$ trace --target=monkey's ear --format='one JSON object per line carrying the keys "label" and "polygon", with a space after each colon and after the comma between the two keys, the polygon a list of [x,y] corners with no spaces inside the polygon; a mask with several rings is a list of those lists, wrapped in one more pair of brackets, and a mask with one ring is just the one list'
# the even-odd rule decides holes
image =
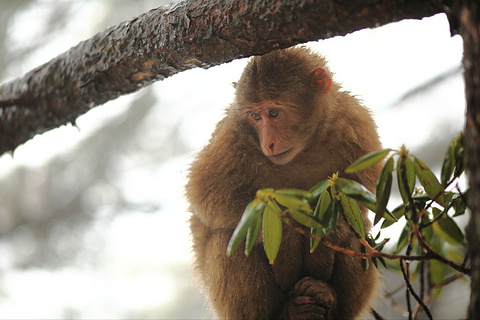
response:
{"label": "monkey's ear", "polygon": [[322,89],[324,93],[327,93],[331,88],[332,84],[332,80],[325,70],[322,68],[317,68],[314,72],[314,81],[318,86],[318,87]]}
{"label": "monkey's ear", "polygon": [[234,88],[236,89],[237,85],[237,82],[233,82],[231,83],[233,87]]}

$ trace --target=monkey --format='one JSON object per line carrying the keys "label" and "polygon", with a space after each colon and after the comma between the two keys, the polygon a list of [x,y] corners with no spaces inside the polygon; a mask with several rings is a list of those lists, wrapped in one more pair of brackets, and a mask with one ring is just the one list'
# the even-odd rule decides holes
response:
{"label": "monkey", "polygon": [[[307,190],[336,172],[344,177],[358,181],[373,191],[379,172],[379,165],[355,174],[344,174],[345,168],[359,157],[381,148],[379,138],[370,111],[349,93],[341,90],[340,85],[333,80],[324,58],[304,47],[291,47],[252,57],[236,84],[234,102],[226,109],[224,118],[218,123],[209,141],[190,164],[185,190],[191,213],[190,223],[195,269],[199,274],[213,308],[220,317],[227,319],[353,319],[367,311],[376,291],[379,275],[374,267],[363,270],[361,259],[331,250],[321,243],[312,254],[309,250],[309,239],[288,226],[283,226],[281,246],[273,265],[268,262],[260,237],[247,258],[240,246],[229,258],[226,254],[227,244],[247,205],[255,196],[257,190],[265,188],[294,188]],[[329,242],[359,252],[361,245],[347,224],[346,220],[341,216],[333,232],[325,237]],[[365,207],[361,209],[367,228],[371,228]]]}

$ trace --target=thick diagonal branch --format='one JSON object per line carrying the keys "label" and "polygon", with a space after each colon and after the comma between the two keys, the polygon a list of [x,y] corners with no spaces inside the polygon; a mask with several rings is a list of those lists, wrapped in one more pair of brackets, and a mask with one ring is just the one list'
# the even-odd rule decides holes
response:
{"label": "thick diagonal branch", "polygon": [[13,149],[37,134],[70,122],[93,107],[122,95],[133,92],[153,82],[194,67],[206,68],[239,58],[268,52],[276,48],[282,48],[313,40],[341,35],[364,28],[377,26],[407,18],[420,18],[432,15],[442,10],[434,1],[357,0],[341,1],[322,0],[260,1],[236,0],[230,1],[201,0],[182,3],[152,10],[132,20],[110,28],[79,44],[58,57],[15,80],[0,86],[0,154]]}

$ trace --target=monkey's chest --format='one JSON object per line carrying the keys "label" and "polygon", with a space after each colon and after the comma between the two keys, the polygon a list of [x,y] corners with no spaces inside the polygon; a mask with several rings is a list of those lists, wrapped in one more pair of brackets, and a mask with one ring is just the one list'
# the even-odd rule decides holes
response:
{"label": "monkey's chest", "polygon": [[283,227],[282,241],[280,249],[276,259],[272,266],[275,280],[282,290],[288,291],[302,278],[306,276],[310,276],[326,282],[331,278],[334,256],[330,249],[325,247],[320,244],[314,252],[310,254],[309,247],[309,239],[299,233],[288,226]]}

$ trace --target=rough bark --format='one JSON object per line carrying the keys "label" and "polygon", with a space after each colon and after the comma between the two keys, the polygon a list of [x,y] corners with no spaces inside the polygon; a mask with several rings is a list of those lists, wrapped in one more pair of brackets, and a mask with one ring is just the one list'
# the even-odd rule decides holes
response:
{"label": "rough bark", "polygon": [[271,0],[260,1],[238,0],[229,1],[211,0],[180,2],[175,5],[152,10],[134,19],[103,31],[20,78],[0,86],[0,154],[12,150],[35,135],[75,120],[79,116],[93,107],[124,94],[133,92],[153,82],[190,68],[197,67],[207,68],[239,58],[257,54],[262,54],[277,48],[282,48],[309,41],[341,35],[364,28],[373,27],[408,18],[421,18],[443,11],[436,1],[374,0],[291,0],[287,1]]}
{"label": "rough bark", "polygon": [[480,3],[477,1],[463,1],[456,13],[459,22],[460,30],[464,43],[464,74],[466,90],[466,97],[467,105],[466,120],[464,132],[465,138],[465,149],[467,160],[467,172],[470,186],[468,199],[471,216],[469,224],[466,231],[469,245],[468,250],[468,255],[471,265],[471,297],[468,314],[468,319],[480,319],[480,249],[479,245],[480,241]]}

